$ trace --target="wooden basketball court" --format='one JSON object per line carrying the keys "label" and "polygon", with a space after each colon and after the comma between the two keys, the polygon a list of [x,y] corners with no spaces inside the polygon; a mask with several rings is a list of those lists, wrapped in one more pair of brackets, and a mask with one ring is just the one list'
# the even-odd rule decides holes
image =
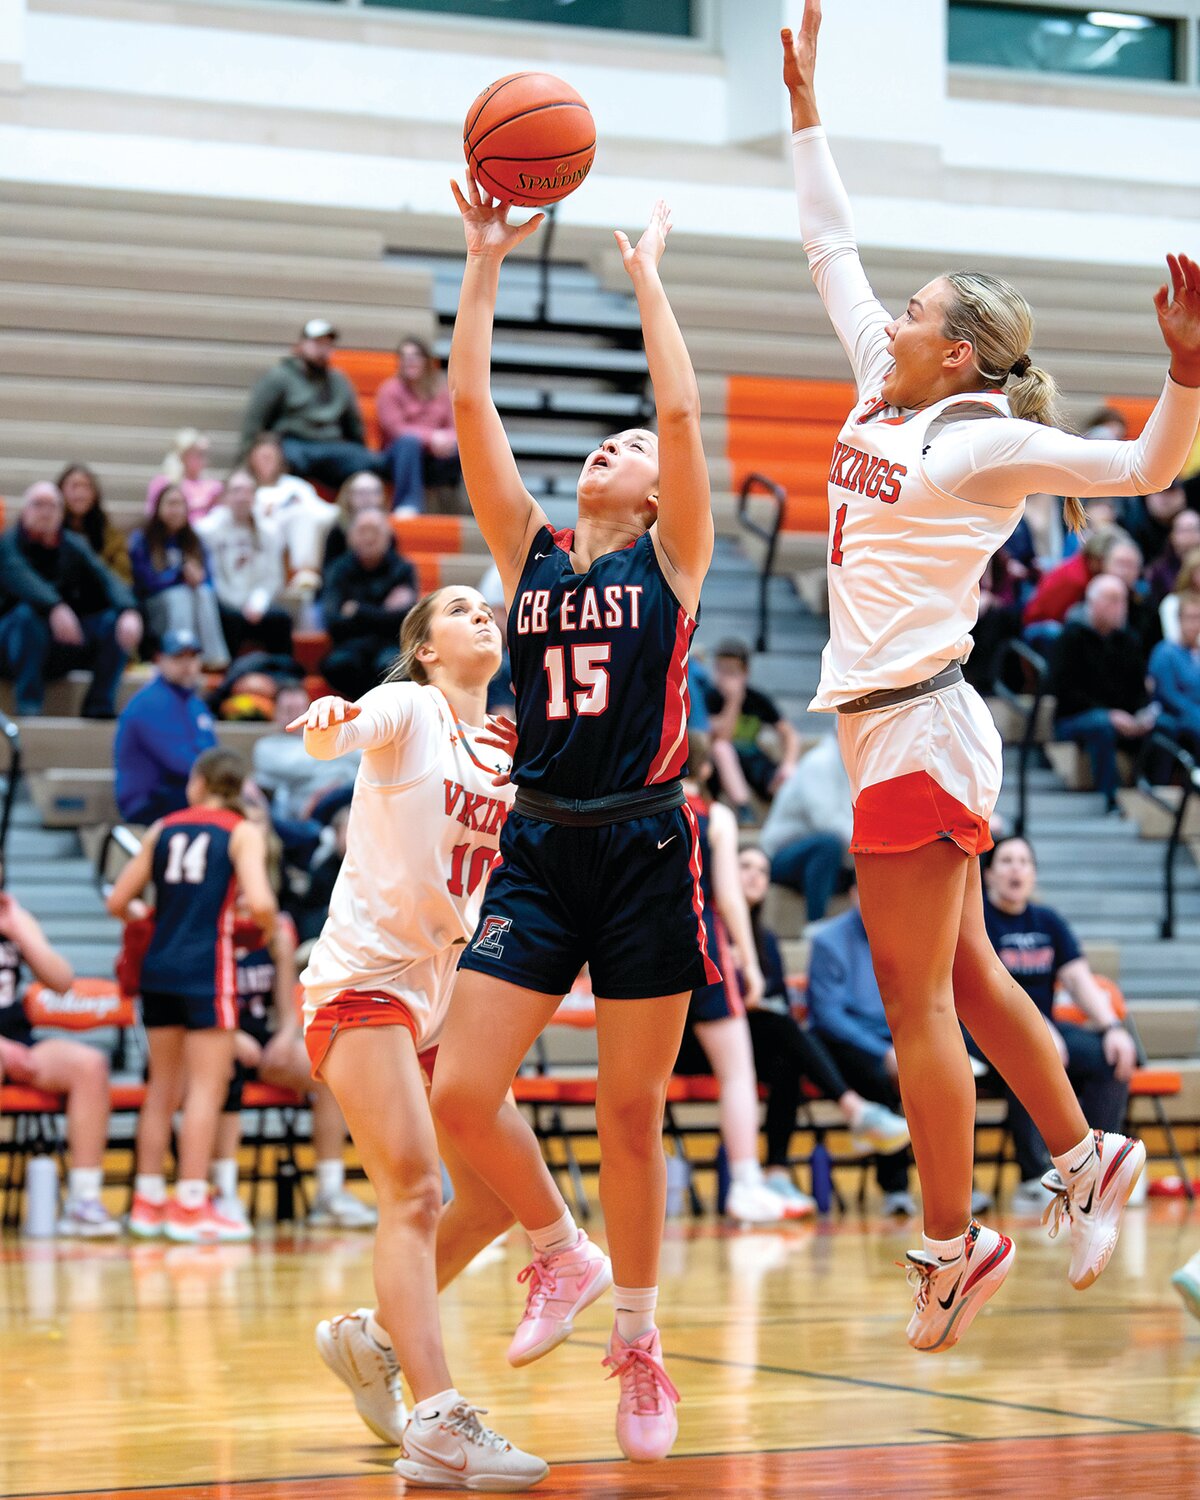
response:
{"label": "wooden basketball court", "polygon": [[[1169,1286],[1169,1275],[1200,1245],[1200,1216],[1161,1202],[1129,1213],[1114,1263],[1091,1291],[1076,1294],[1065,1281],[1066,1246],[1049,1242],[1036,1220],[1009,1222],[1019,1253],[1008,1283],[959,1349],[940,1357],[917,1356],[903,1342],[909,1295],[896,1261],[916,1235],[852,1218],[827,1226],[737,1234],[708,1223],[670,1225],[664,1254],[661,1321],[670,1370],[683,1394],[680,1441],[671,1461],[640,1469],[619,1460],[613,1433],[615,1390],[599,1369],[608,1322],[598,1308],[583,1318],[572,1342],[522,1372],[509,1369],[503,1354],[521,1303],[514,1275],[525,1259],[517,1240],[471,1270],[443,1298],[444,1327],[458,1384],[507,1435],[551,1461],[551,1475],[535,1493],[545,1497],[827,1497],[1200,1496],[1200,1329]],[[166,1500],[367,1500],[404,1493],[404,1485],[314,1351],[317,1319],[370,1303],[370,1237],[314,1233],[227,1247],[7,1242],[0,1246],[0,1497],[161,1495]]]}

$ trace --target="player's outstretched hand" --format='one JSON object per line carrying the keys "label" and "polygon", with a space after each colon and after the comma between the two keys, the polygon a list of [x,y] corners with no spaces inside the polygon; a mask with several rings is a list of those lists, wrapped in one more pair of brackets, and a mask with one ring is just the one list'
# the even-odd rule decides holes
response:
{"label": "player's outstretched hand", "polygon": [[[476,744],[501,750],[511,759],[515,756],[517,744],[517,728],[515,723],[503,714],[489,714],[485,733],[476,736]],[[499,787],[507,785],[511,782],[511,771],[498,773],[493,779],[493,784]]]}
{"label": "player's outstretched hand", "polygon": [[463,193],[456,179],[451,178],[451,189],[463,220],[468,256],[503,258],[537,230],[545,218],[544,213],[538,213],[522,224],[509,224],[508,217],[512,205],[482,193],[472,174],[467,173],[467,196]]}
{"label": "player's outstretched hand", "polygon": [[1171,354],[1171,374],[1179,383],[1191,386],[1200,385],[1200,265],[1188,256],[1168,254],[1166,258],[1172,286],[1161,286],[1155,296],[1155,306],[1163,338]]}
{"label": "player's outstretched hand", "polygon": [[348,723],[360,716],[360,707],[335,695],[327,695],[314,700],[306,713],[298,717],[286,726],[287,732],[310,730],[324,730],[342,723]]}
{"label": "player's outstretched hand", "polygon": [[666,241],[672,227],[671,210],[664,200],[658,199],[655,204],[649,223],[635,247],[631,245],[627,236],[619,230],[614,232],[626,271],[633,277],[641,269],[657,267],[665,251]]}
{"label": "player's outstretched hand", "polygon": [[813,90],[818,36],[822,17],[820,0],[806,0],[800,31],[796,36],[788,27],[781,30],[783,53],[783,79],[790,93]]}

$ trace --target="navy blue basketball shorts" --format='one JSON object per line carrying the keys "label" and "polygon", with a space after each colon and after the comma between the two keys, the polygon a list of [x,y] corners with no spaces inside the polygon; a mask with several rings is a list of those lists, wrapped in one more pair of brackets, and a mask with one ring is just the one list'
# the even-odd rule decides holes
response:
{"label": "navy blue basketball shorts", "polygon": [[233,1030],[237,1028],[238,1007],[236,997],[218,997],[211,994],[199,997],[143,990],[140,1002],[143,1024],[146,1029],[169,1027],[181,1027],[189,1031],[214,1029]]}
{"label": "navy blue basketball shorts", "polygon": [[720,977],[703,923],[698,832],[692,810],[679,806],[638,818],[591,827],[571,827],[511,811],[500,837],[501,861],[492,868],[478,926],[458,965],[518,986],[549,995],[566,995],[585,963],[590,967],[593,994],[602,999],[637,999],[671,995],[716,982]]}
{"label": "navy blue basketball shorts", "polygon": [[710,906],[705,907],[705,922],[709,951],[717,960],[722,976],[718,982],[695,988],[689,1006],[687,1021],[689,1025],[699,1022],[710,1022],[745,1016],[745,1009],[732,952],[724,925],[719,916]]}

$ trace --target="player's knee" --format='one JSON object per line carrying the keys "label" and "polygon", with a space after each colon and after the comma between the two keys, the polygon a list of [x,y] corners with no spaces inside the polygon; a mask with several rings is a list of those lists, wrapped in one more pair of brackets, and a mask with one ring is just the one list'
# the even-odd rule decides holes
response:
{"label": "player's knee", "polygon": [[388,1159],[382,1172],[377,1171],[372,1182],[381,1214],[385,1213],[401,1217],[412,1227],[434,1233],[442,1209],[443,1197],[441,1173],[437,1163],[414,1159],[403,1153]]}
{"label": "player's knee", "polygon": [[602,1149],[614,1149],[646,1157],[662,1150],[662,1095],[659,1089],[647,1089],[631,1093],[624,1093],[615,1099],[606,1099],[597,1105],[597,1126]]}
{"label": "player's knee", "polygon": [[452,1078],[435,1075],[430,1097],[431,1108],[439,1123],[456,1139],[469,1135],[478,1127],[481,1117],[479,1094],[468,1078]]}

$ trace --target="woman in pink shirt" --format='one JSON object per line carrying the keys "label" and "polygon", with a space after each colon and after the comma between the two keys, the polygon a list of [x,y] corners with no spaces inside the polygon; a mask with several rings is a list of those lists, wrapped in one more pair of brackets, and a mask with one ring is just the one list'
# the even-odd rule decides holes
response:
{"label": "woman in pink shirt", "polygon": [[[165,478],[180,487],[187,501],[189,522],[194,522],[209,512],[221,497],[224,483],[207,472],[210,449],[209,437],[195,429],[187,428],[177,433],[173,447],[164,459],[158,479]],[[147,492],[147,514],[151,514],[155,504]]]}
{"label": "woman in pink shirt", "polygon": [[375,397],[376,416],[380,430],[382,447],[386,449],[397,437],[406,434],[419,438],[423,447],[425,487],[430,510],[459,510],[461,469],[447,386],[429,347],[418,338],[406,336],[398,347],[398,371],[378,388]]}

